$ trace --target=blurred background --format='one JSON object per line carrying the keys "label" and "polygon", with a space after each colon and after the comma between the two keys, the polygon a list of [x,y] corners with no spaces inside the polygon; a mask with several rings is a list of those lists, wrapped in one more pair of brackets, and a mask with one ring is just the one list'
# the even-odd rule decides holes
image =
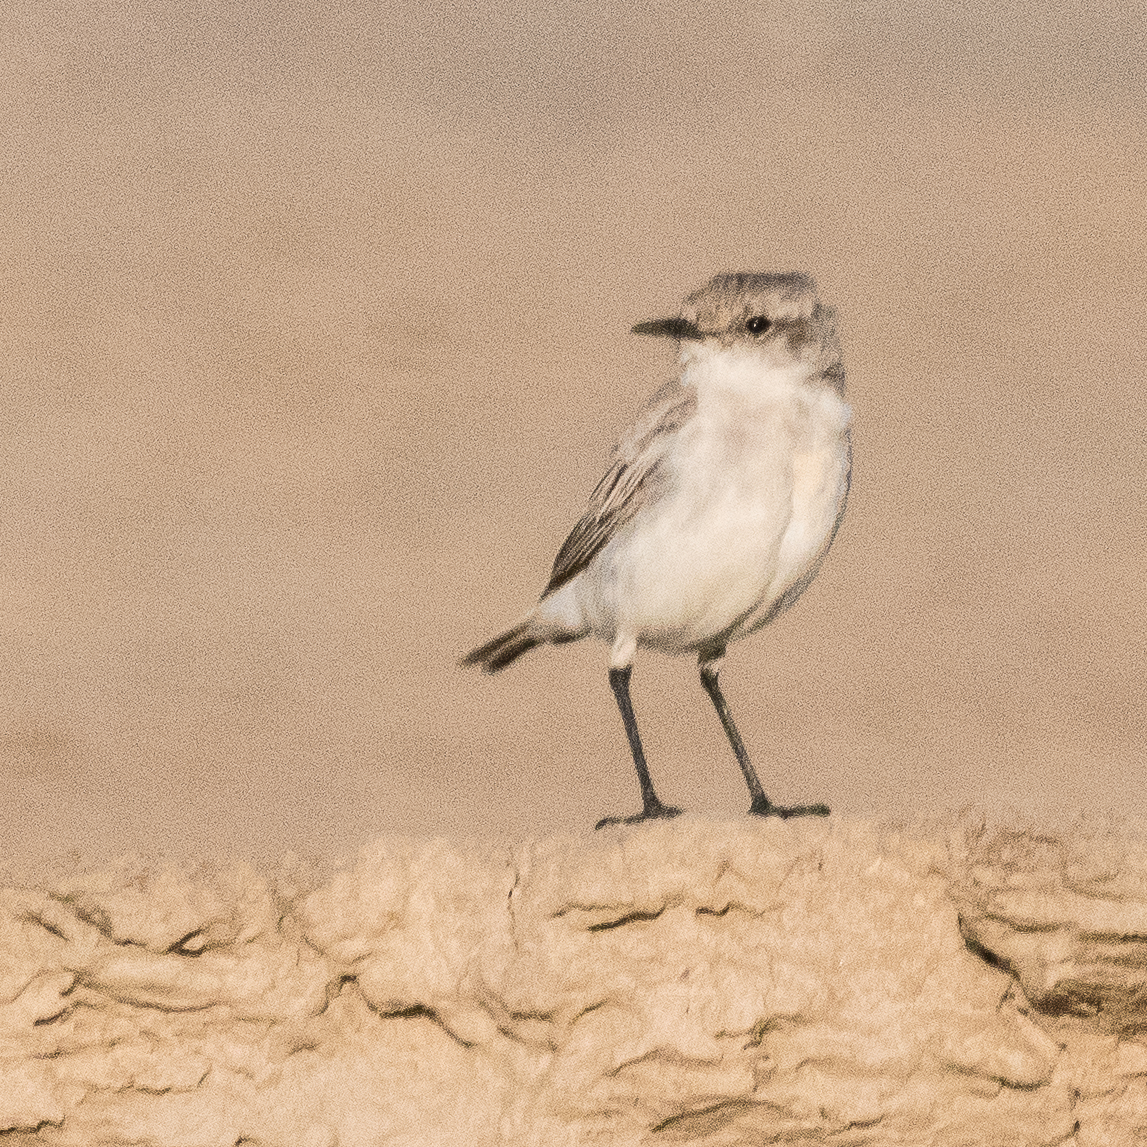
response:
{"label": "blurred background", "polygon": [[[719,270],[807,270],[840,312],[855,425],[854,491],[842,531],[817,583],[780,623],[732,649],[721,678],[769,794],[781,801],[825,800],[844,817],[912,817],[1007,801],[1044,815],[1147,813],[1144,790],[1145,302],[1147,12],[1122,4],[780,4],[404,3],[10,0],[0,18],[0,139],[3,145],[0,474],[0,866],[18,867],[73,852],[331,856],[387,832],[515,837],[589,828],[601,815],[637,810],[637,787],[598,643],[540,651],[494,679],[458,669],[456,659],[530,606],[628,419],[673,369],[672,346],[628,334]],[[747,794],[690,660],[645,655],[634,672],[634,699],[661,796],[709,818],[741,815]]]}

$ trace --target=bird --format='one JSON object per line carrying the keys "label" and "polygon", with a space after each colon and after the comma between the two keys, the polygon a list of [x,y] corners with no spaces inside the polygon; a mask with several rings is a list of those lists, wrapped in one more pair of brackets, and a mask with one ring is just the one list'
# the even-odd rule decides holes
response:
{"label": "bird", "polygon": [[820,301],[814,279],[801,272],[718,274],[685,298],[677,315],[637,323],[631,332],[675,341],[679,352],[676,376],[652,395],[613,450],[608,469],[559,551],[541,598],[519,623],[463,656],[460,664],[496,674],[537,646],[595,637],[610,644],[609,682],[621,716],[641,792],[642,810],[634,816],[604,816],[595,827],[673,818],[683,810],[661,802],[652,782],[630,696],[632,665],[639,648],[697,657],[701,684],[713,704],[751,795],[749,814],[761,817],[828,816],[826,804],[779,806],[766,796],[717,679],[728,645],[763,628],[791,607],[815,578],[838,532],[847,503],[852,469],[851,421],[836,311]]}

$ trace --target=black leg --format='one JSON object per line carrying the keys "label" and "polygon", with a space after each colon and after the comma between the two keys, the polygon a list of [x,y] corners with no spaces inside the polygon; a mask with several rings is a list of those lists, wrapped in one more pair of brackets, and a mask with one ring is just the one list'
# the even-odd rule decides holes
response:
{"label": "black leg", "polygon": [[700,666],[701,681],[715,708],[741,769],[751,797],[750,814],[760,816],[777,816],[785,819],[798,816],[828,816],[831,810],[824,804],[785,807],[772,804],[764,792],[744,746],[718,682],[718,670],[704,661]]}
{"label": "black leg", "polygon": [[646,763],[629,692],[631,666],[620,669],[611,669],[609,673],[610,683],[622,717],[638,776],[643,802],[643,812],[630,817],[606,817],[596,824],[597,829],[613,824],[633,824],[649,819],[661,819],[679,816],[682,810],[664,805],[656,795]]}

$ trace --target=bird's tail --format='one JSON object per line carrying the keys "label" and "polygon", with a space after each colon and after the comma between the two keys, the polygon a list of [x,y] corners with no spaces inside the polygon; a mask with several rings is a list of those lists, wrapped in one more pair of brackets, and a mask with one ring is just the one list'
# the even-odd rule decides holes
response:
{"label": "bird's tail", "polygon": [[470,652],[459,663],[464,666],[478,666],[486,673],[496,673],[533,648],[545,642],[546,638],[539,635],[531,619],[527,619],[509,630]]}

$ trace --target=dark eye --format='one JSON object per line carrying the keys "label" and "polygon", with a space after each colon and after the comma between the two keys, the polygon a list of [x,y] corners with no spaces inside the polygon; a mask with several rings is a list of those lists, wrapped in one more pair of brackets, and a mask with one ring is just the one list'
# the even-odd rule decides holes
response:
{"label": "dark eye", "polygon": [[758,315],[748,317],[745,323],[745,327],[748,332],[754,335],[762,334],[768,330],[771,325],[770,321],[766,317]]}

